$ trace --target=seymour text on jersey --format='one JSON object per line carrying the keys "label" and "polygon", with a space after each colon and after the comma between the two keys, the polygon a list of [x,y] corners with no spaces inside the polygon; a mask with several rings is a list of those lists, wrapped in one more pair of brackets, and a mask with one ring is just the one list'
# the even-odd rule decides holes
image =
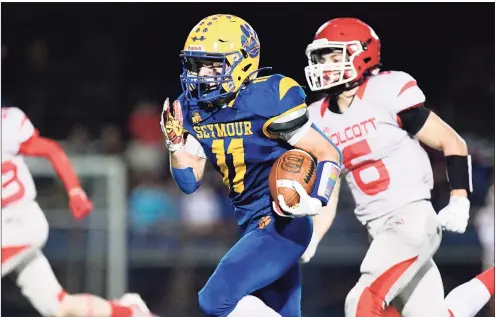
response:
{"label": "seymour text on jersey", "polygon": [[252,125],[250,121],[241,121],[243,122],[221,123],[209,124],[198,126],[194,126],[193,128],[196,133],[196,137],[199,139],[218,138],[230,137],[235,136],[247,136],[253,134],[252,129]]}

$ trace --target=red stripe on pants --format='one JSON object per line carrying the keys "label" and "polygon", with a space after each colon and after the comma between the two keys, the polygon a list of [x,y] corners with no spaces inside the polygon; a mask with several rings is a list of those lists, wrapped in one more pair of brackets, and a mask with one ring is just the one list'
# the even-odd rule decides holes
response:
{"label": "red stripe on pants", "polygon": [[368,287],[364,290],[358,302],[356,314],[356,317],[381,317],[384,311],[383,305],[386,296],[394,284],[409,267],[417,260],[418,256],[412,258],[399,263],[393,266],[387,270],[381,275]]}
{"label": "red stripe on pants", "polygon": [[10,259],[24,250],[30,247],[28,246],[30,245],[19,245],[21,246],[16,246],[2,247],[1,252],[1,258],[2,256],[1,263],[3,264]]}

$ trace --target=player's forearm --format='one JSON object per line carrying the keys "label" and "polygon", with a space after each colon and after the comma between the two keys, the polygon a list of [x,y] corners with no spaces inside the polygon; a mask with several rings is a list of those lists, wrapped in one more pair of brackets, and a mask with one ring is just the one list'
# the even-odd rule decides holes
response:
{"label": "player's forearm", "polygon": [[[58,175],[61,179],[65,186],[65,187],[69,193],[73,189],[81,187],[77,176],[76,175],[68,158],[61,148],[57,145],[53,152],[48,157]],[[60,151],[56,150],[60,148]]]}
{"label": "player's forearm", "polygon": [[443,152],[445,156],[454,155],[467,155],[468,153],[467,147],[465,141],[458,135],[456,131],[441,119],[441,118],[431,111],[425,123],[416,135],[420,142],[421,142],[432,148]]}
{"label": "player's forearm", "polygon": [[336,214],[337,206],[339,200],[340,182],[340,178],[336,183],[334,190],[327,206],[323,207],[320,213],[312,218],[314,227],[314,233],[318,239],[320,242],[330,228],[335,218]]}
{"label": "player's forearm", "polygon": [[453,131],[453,133],[451,133],[441,140],[441,148],[445,156],[453,155],[466,156],[468,155],[468,151],[467,146],[464,140],[457,133]]}
{"label": "player's forearm", "polygon": [[194,164],[190,157],[188,153],[180,151],[176,151],[178,152],[169,152],[170,154],[170,163],[172,168],[182,169],[190,167],[190,168],[194,168]]}
{"label": "player's forearm", "polygon": [[314,230],[314,233],[319,241],[323,240],[322,239],[330,228],[332,224],[335,217],[335,214],[336,210],[331,208],[328,208],[329,205],[328,205],[324,207],[318,215],[312,217]]}
{"label": "player's forearm", "polygon": [[447,174],[451,189],[451,196],[467,196],[468,192],[472,190],[471,171],[471,164],[466,143],[456,132],[453,128],[452,128],[434,113],[430,112],[426,122],[416,135],[419,141],[430,147],[443,152],[446,159],[446,166]]}
{"label": "player's forearm", "polygon": [[310,196],[319,199],[325,207],[329,202],[329,200],[335,186],[335,182],[339,177],[341,170],[341,164],[342,160],[341,153],[337,147],[315,126],[312,124],[310,128],[301,137],[295,145],[295,147],[299,148],[309,153],[317,159],[316,176],[316,180],[314,188]]}
{"label": "player's forearm", "polygon": [[19,151],[22,155],[44,157],[49,159],[56,172],[61,179],[68,193],[72,190],[81,187],[78,178],[75,173],[69,160],[64,151],[56,141],[38,136],[35,136],[22,144]]}
{"label": "player's forearm", "polygon": [[196,181],[200,182],[202,180],[205,166],[205,160],[200,158],[194,157],[190,154],[182,151],[177,151],[179,152],[170,153],[170,162],[171,168],[180,169],[184,169],[191,168],[195,176]]}
{"label": "player's forearm", "polygon": [[318,162],[326,161],[330,161],[334,162],[338,165],[340,165],[341,159],[341,154],[337,148],[335,148],[332,144],[325,142],[327,143],[321,143],[323,144],[319,147],[314,149],[309,153],[316,158]]}

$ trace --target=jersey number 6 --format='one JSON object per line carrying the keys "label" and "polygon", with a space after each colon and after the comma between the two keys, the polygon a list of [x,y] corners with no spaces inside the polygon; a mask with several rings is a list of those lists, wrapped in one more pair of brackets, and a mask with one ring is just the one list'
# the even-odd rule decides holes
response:
{"label": "jersey number 6", "polygon": [[243,139],[239,138],[233,138],[230,142],[226,153],[224,139],[218,139],[213,141],[212,146],[212,153],[216,154],[217,163],[223,176],[223,183],[231,190],[231,186],[229,176],[229,168],[226,161],[226,154],[232,155],[232,164],[235,170],[234,179],[232,180],[233,190],[237,193],[243,192],[244,188],[244,178],[246,171],[244,152]]}
{"label": "jersey number 6", "polygon": [[[371,148],[365,139],[343,148],[342,153],[344,158],[343,163],[346,168],[351,172],[357,185],[361,191],[370,196],[373,196],[387,189],[390,183],[390,177],[387,168],[382,160],[374,161],[376,160],[367,160],[356,164],[352,164],[352,160],[368,154],[372,153]],[[378,179],[367,183],[362,180],[360,173],[369,168],[375,168],[379,175]]]}

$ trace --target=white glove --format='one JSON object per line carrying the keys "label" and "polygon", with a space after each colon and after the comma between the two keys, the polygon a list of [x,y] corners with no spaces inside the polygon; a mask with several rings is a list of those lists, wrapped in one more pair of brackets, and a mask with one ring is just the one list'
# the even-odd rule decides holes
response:
{"label": "white glove", "polygon": [[313,232],[310,243],[309,244],[307,248],[301,257],[300,260],[301,263],[305,263],[309,262],[311,258],[315,255],[317,247],[320,242],[320,241],[315,232]]}
{"label": "white glove", "polygon": [[299,203],[291,207],[287,206],[283,196],[281,195],[278,196],[279,204],[276,204],[273,200],[273,208],[276,213],[281,216],[288,217],[296,218],[303,217],[309,215],[311,216],[319,214],[322,207],[322,203],[319,199],[315,198],[309,196],[306,191],[301,184],[296,181],[291,181],[289,180],[284,182],[290,184],[291,188],[295,189],[298,194],[300,198]]}
{"label": "white glove", "polygon": [[174,152],[181,150],[185,143],[184,129],[183,124],[183,118],[181,106],[178,100],[174,101],[172,110],[170,106],[169,100],[168,98],[164,101],[160,124],[162,132],[165,137],[165,144],[169,151]]}
{"label": "white glove", "polygon": [[451,196],[450,199],[449,204],[438,213],[438,220],[443,229],[449,231],[459,233],[464,233],[466,229],[468,223],[470,206],[470,201],[466,197],[460,196]]}

